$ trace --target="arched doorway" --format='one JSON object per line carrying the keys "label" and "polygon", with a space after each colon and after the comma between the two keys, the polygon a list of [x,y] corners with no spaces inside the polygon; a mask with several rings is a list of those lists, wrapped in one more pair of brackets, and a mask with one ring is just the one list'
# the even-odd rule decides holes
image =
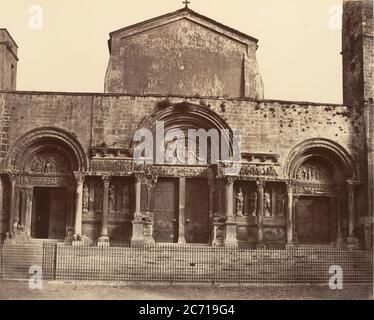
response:
{"label": "arched doorway", "polygon": [[56,128],[41,128],[30,132],[18,139],[8,154],[6,164],[11,182],[10,218],[9,231],[12,236],[24,235],[28,238],[45,239],[65,239],[69,230],[74,228],[74,209],[76,185],[74,178],[74,172],[83,171],[86,167],[87,162],[83,151],[76,139],[64,131]]}
{"label": "arched doorway", "polygon": [[[179,104],[171,105],[159,110],[143,121],[139,128],[149,130],[154,138],[153,143],[153,159],[152,164],[158,168],[160,172],[167,172],[167,174],[160,174],[153,189],[153,230],[155,242],[170,242],[207,244],[210,240],[211,225],[213,206],[214,184],[208,181],[208,174],[194,174],[194,168],[202,168],[207,172],[210,166],[220,160],[222,155],[222,145],[227,146],[228,154],[232,154],[232,131],[225,120],[208,107],[184,102]],[[138,141],[133,141],[131,147],[136,150]],[[158,162],[158,152],[162,153],[162,161]]]}
{"label": "arched doorway", "polygon": [[344,241],[353,238],[354,232],[355,209],[353,181],[356,175],[350,156],[342,147],[331,141],[324,139],[312,139],[302,143],[293,150],[286,164],[286,169],[294,187],[293,194],[293,224],[294,228],[293,241],[300,244],[340,244]]}

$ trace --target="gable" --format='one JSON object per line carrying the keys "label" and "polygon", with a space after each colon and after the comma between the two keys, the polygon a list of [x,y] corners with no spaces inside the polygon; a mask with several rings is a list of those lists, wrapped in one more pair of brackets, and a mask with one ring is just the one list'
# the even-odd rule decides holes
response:
{"label": "gable", "polygon": [[199,14],[193,11],[188,8],[185,8],[178,11],[161,16],[130,26],[120,29],[109,34],[111,38],[122,38],[131,36],[163,26],[182,19],[187,19],[215,32],[224,36],[245,44],[253,43],[257,43],[259,41],[257,39],[222,24],[209,18]]}

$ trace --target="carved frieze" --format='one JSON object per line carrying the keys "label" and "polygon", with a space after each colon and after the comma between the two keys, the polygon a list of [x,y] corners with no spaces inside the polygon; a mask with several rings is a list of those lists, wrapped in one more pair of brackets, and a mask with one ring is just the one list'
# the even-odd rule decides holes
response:
{"label": "carved frieze", "polygon": [[309,194],[313,195],[322,194],[332,194],[339,193],[339,189],[336,185],[332,184],[312,183],[296,183],[293,189],[295,194]]}
{"label": "carved frieze", "polygon": [[73,180],[72,177],[68,176],[54,176],[34,175],[21,175],[20,178],[20,185],[26,186],[53,187],[65,186],[69,186],[71,185]]}
{"label": "carved frieze", "polygon": [[209,168],[205,166],[199,167],[201,166],[154,166],[155,173],[160,177],[207,177]]}
{"label": "carved frieze", "polygon": [[134,170],[134,163],[132,160],[128,160],[110,159],[112,160],[106,159],[92,159],[91,164],[91,170],[95,172],[103,172],[119,174],[124,175],[131,175]]}
{"label": "carved frieze", "polygon": [[250,162],[266,162],[277,163],[279,158],[279,155],[277,154],[265,153],[242,153],[242,158]]}
{"label": "carved frieze", "polygon": [[277,227],[265,227],[263,231],[264,235],[264,239],[267,241],[274,241],[281,242],[285,241],[285,232],[283,228]]}
{"label": "carved frieze", "polygon": [[264,178],[270,180],[275,180],[279,178],[279,167],[275,165],[267,164],[252,164],[243,162],[241,163],[231,163],[219,162],[217,168],[217,177],[221,177],[225,176],[229,174],[237,176],[238,179],[244,180],[248,180],[260,178]]}
{"label": "carved frieze", "polygon": [[258,176],[265,177],[276,177],[279,175],[278,174],[274,166],[268,165],[269,166],[263,165],[255,165],[241,164],[240,176],[249,177],[254,177]]}
{"label": "carved frieze", "polygon": [[332,173],[326,166],[321,163],[314,161],[308,161],[301,165],[298,169],[296,173],[296,179],[299,181],[316,182],[323,183],[327,183],[333,181],[333,177]]}
{"label": "carved frieze", "polygon": [[91,156],[94,158],[127,158],[132,157],[133,153],[132,149],[126,148],[113,148],[107,147],[103,146],[105,147],[96,147],[92,148],[91,152]]}

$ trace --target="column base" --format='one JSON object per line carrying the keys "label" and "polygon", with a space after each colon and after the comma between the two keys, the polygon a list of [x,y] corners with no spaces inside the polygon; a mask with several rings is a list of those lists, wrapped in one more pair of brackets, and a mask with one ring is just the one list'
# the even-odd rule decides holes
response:
{"label": "column base", "polygon": [[153,218],[151,221],[147,221],[143,222],[143,227],[144,232],[143,230],[144,237],[144,243],[149,244],[154,244],[155,242],[155,240],[153,236]]}
{"label": "column base", "polygon": [[258,250],[262,250],[267,249],[267,246],[265,244],[261,243],[257,243],[256,245],[256,249]]}
{"label": "column base", "polygon": [[179,237],[177,243],[180,244],[186,244],[186,241],[184,237],[180,237],[180,239]]}
{"label": "column base", "polygon": [[71,246],[83,246],[84,244],[85,243],[81,240],[73,240],[71,244],[73,245]]}
{"label": "column base", "polygon": [[228,219],[228,220],[225,225],[226,233],[224,241],[224,246],[231,247],[238,247],[237,232],[237,226],[236,222],[232,221],[232,219]]}
{"label": "column base", "polygon": [[132,222],[133,226],[133,232],[131,240],[131,245],[144,244],[145,240],[144,235],[144,231],[143,222],[141,221],[135,220]]}
{"label": "column base", "polygon": [[214,223],[213,228],[213,240],[212,238],[211,245],[214,246],[223,246],[224,244],[225,225],[222,223]]}
{"label": "column base", "polygon": [[358,239],[355,237],[348,237],[347,240],[347,246],[349,250],[358,250],[360,248],[360,244]]}
{"label": "column base", "polygon": [[286,243],[285,248],[285,250],[290,250],[296,247],[295,246],[293,243]]}
{"label": "column base", "polygon": [[71,244],[73,242],[74,238],[74,228],[68,227],[67,230],[67,234],[65,239],[65,243],[67,244]]}
{"label": "column base", "polygon": [[103,235],[99,237],[98,241],[97,246],[102,247],[106,246],[110,246],[110,240],[109,236],[105,235]]}
{"label": "column base", "polygon": [[237,248],[238,246],[238,241],[236,240],[230,240],[226,241],[226,239],[224,242],[224,246],[227,247],[232,247]]}

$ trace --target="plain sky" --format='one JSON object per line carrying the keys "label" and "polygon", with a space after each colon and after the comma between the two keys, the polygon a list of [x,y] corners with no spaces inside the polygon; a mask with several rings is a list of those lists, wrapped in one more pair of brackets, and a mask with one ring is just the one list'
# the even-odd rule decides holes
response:
{"label": "plain sky", "polygon": [[[104,78],[109,56],[107,42],[111,31],[182,8],[182,0],[0,0],[0,28],[7,28],[19,46],[19,57],[17,90],[84,92],[103,92]],[[335,16],[342,4],[341,0],[191,0],[190,8],[219,22],[259,39],[258,60],[265,87],[265,98],[272,99],[342,103],[341,29],[334,24]],[[39,5],[42,10],[42,29],[30,29],[30,23],[35,16],[35,11],[29,11],[32,5]]]}

